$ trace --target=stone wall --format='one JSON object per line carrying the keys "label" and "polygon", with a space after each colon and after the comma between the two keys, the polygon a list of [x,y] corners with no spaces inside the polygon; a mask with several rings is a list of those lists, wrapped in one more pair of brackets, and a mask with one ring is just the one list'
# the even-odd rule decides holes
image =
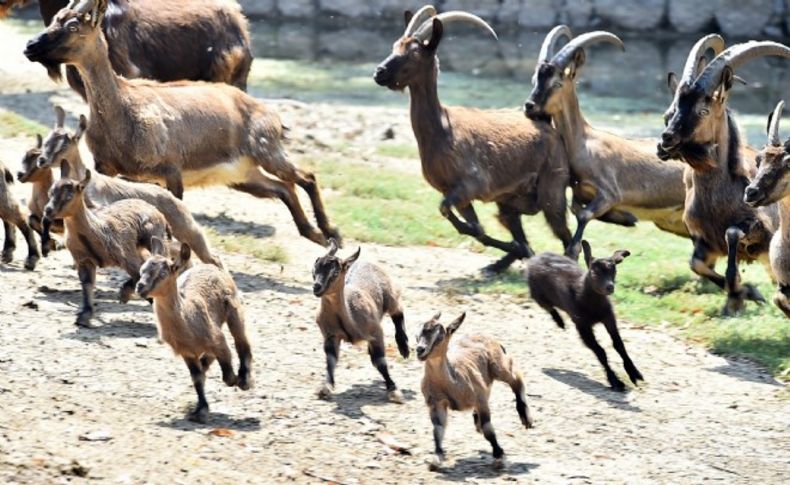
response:
{"label": "stone wall", "polygon": [[[440,10],[461,9],[473,12],[500,26],[544,29],[560,23],[565,23],[577,28],[607,27],[612,29],[643,31],[658,29],[683,33],[718,31],[733,37],[790,36],[790,0],[434,0],[433,4]],[[399,21],[404,10],[419,8],[423,3],[398,0],[240,0],[245,12],[252,17],[308,19],[313,18],[341,17],[379,19],[388,22]]]}

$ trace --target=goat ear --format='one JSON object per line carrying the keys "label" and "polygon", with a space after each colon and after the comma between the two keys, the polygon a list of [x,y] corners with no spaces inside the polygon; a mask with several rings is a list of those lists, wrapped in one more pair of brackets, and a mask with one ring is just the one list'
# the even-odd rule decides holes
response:
{"label": "goat ear", "polygon": [[443,35],[443,26],[442,21],[435,17],[434,16],[433,23],[433,28],[430,40],[425,44],[426,49],[431,52],[435,52],[438,47]]}
{"label": "goat ear", "polygon": [[346,259],[345,260],[343,264],[345,268],[347,268],[351,266],[354,262],[356,262],[360,255],[361,251],[361,247],[358,247],[357,251]]}
{"label": "goat ear", "polygon": [[187,264],[191,256],[191,249],[189,245],[185,243],[182,243],[180,248],[179,255],[176,261],[176,267],[180,268]]}
{"label": "goat ear", "polygon": [[667,76],[667,84],[669,88],[672,95],[674,95],[677,91],[677,90],[679,83],[676,74],[673,72],[669,72]]}
{"label": "goat ear", "polygon": [[333,257],[336,253],[339,247],[335,238],[330,238],[328,242],[329,242],[329,246],[328,255]]}
{"label": "goat ear", "polygon": [[61,160],[60,169],[60,174],[61,178],[68,178],[70,174],[71,169],[69,163],[64,159],[65,160]]}
{"label": "goat ear", "polygon": [[582,247],[584,255],[585,263],[589,269],[593,259],[591,251],[591,248],[589,244],[586,240],[583,240],[581,244],[582,244]]}
{"label": "goat ear", "polygon": [[75,140],[79,140],[84,133],[87,128],[87,119],[84,115],[80,115],[78,127],[73,137]]}
{"label": "goat ear", "polygon": [[151,255],[157,255],[164,256],[165,252],[165,248],[164,243],[159,237],[153,236],[151,239]]}
{"label": "goat ear", "polygon": [[91,172],[88,168],[85,173],[85,178],[81,181],[79,183],[77,187],[78,191],[83,191],[90,181],[91,177]]}
{"label": "goat ear", "polygon": [[408,10],[407,9],[404,13],[404,17],[405,25],[407,28],[409,24],[414,15],[412,11]]}
{"label": "goat ear", "polygon": [[613,253],[612,259],[616,265],[622,262],[626,257],[630,256],[630,251],[626,250],[618,250]]}
{"label": "goat ear", "polygon": [[36,134],[36,148],[41,149],[43,145],[43,139],[41,135],[40,134]]}
{"label": "goat ear", "polygon": [[5,180],[8,184],[12,184],[14,182],[14,178],[12,173],[7,169],[4,169],[4,176]]}
{"label": "goat ear", "polygon": [[721,81],[719,86],[716,90],[716,97],[719,102],[723,102],[726,98],[725,94],[731,89],[733,84],[734,74],[731,67],[725,66],[722,73]]}
{"label": "goat ear", "polygon": [[577,69],[583,66],[586,60],[586,54],[584,49],[580,48],[575,53],[573,62],[572,75],[575,76]]}
{"label": "goat ear", "polygon": [[454,334],[463,322],[465,320],[466,314],[465,312],[453,321],[446,327],[448,332],[450,335]]}

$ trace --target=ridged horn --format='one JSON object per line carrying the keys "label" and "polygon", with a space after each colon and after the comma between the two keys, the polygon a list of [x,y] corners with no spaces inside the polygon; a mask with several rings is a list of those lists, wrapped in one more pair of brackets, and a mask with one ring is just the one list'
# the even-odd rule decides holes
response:
{"label": "ridged horn", "polygon": [[63,128],[64,126],[66,113],[62,107],[58,105],[54,106],[54,108],[56,116],[56,128]]}
{"label": "ridged horn", "polygon": [[569,42],[573,37],[570,28],[565,25],[558,25],[551,30],[547,35],[544,40],[541,47],[538,58],[538,64],[542,63],[549,62],[555,53],[561,40],[566,37]]}
{"label": "ridged horn", "polygon": [[781,146],[781,141],[779,131],[779,127],[782,114],[784,106],[784,101],[780,101],[777,105],[771,117],[768,128],[768,141],[770,145],[777,147]]}
{"label": "ridged horn", "polygon": [[578,50],[594,43],[603,42],[607,42],[619,46],[622,50],[626,50],[620,38],[610,32],[602,31],[595,31],[583,34],[573,39],[568,43],[552,58],[551,63],[562,69],[566,67],[573,58]]}
{"label": "ridged horn", "polygon": [[679,85],[689,85],[693,84],[699,73],[701,61],[710,49],[714,52],[714,57],[719,55],[725,49],[725,41],[719,34],[710,34],[697,41],[690,51],[685,64]]}
{"label": "ridged horn", "polygon": [[414,14],[406,28],[403,35],[404,37],[408,37],[414,34],[415,31],[427,20],[437,15],[435,8],[431,5],[426,5],[421,8]]}
{"label": "ridged horn", "polygon": [[421,42],[430,39],[433,31],[433,20],[437,19],[446,24],[462,22],[467,22],[482,28],[491,34],[494,38],[498,40],[498,36],[492,27],[481,18],[475,15],[462,11],[450,11],[439,14],[432,18],[424,22],[414,34],[414,37],[421,41]]}
{"label": "ridged horn", "polygon": [[699,86],[709,95],[719,86],[725,67],[729,67],[734,70],[750,60],[758,57],[771,56],[790,58],[790,48],[782,44],[771,41],[750,41],[748,42],[734,45],[730,47],[716,57],[697,78],[695,84]]}

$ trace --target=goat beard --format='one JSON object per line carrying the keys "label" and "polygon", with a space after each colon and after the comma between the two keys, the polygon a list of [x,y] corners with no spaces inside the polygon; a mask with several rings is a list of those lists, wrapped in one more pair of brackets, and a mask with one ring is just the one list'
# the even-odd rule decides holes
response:
{"label": "goat beard", "polygon": [[679,145],[670,151],[665,150],[659,143],[657,156],[661,159],[665,161],[670,159],[679,160],[689,165],[692,169],[704,171],[716,168],[717,164],[715,158],[712,154],[714,144],[710,143],[684,142]]}
{"label": "goat beard", "polygon": [[61,66],[61,63],[52,61],[39,61],[45,68],[50,79],[55,82],[58,83],[62,81],[63,77]]}

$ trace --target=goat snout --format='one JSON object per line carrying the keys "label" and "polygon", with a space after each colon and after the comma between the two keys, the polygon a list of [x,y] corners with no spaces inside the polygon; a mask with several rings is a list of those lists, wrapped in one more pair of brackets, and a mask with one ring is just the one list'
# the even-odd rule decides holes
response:
{"label": "goat snout", "polygon": [[426,346],[422,345],[418,345],[415,350],[417,356],[419,360],[423,360],[427,357],[426,352]]}
{"label": "goat snout", "polygon": [[319,283],[314,283],[313,288],[313,292],[315,296],[321,296],[323,292],[323,285],[322,285]]}
{"label": "goat snout", "polygon": [[527,100],[524,105],[524,111],[526,115],[529,115],[534,113],[536,109],[536,103],[530,100]]}
{"label": "goat snout", "polygon": [[31,39],[27,43],[24,52],[24,54],[29,60],[34,61],[45,52],[46,48],[46,41],[48,37],[46,33],[42,33]]}
{"label": "goat snout", "polygon": [[389,83],[389,77],[386,68],[380,65],[375,70],[373,78],[376,83],[381,86],[387,86]]}
{"label": "goat snout", "polygon": [[143,298],[147,298],[149,293],[146,288],[146,286],[143,281],[139,281],[137,284],[135,289],[138,294]]}
{"label": "goat snout", "polygon": [[615,287],[613,283],[608,283],[605,288],[606,289],[606,293],[609,295],[613,294]]}
{"label": "goat snout", "polygon": [[666,149],[670,149],[676,147],[679,143],[679,136],[673,132],[669,131],[664,131],[661,136],[661,144],[662,148]]}
{"label": "goat snout", "polygon": [[751,185],[750,185],[745,188],[744,195],[744,203],[751,205],[755,205],[760,201],[761,197],[761,193],[759,189]]}

